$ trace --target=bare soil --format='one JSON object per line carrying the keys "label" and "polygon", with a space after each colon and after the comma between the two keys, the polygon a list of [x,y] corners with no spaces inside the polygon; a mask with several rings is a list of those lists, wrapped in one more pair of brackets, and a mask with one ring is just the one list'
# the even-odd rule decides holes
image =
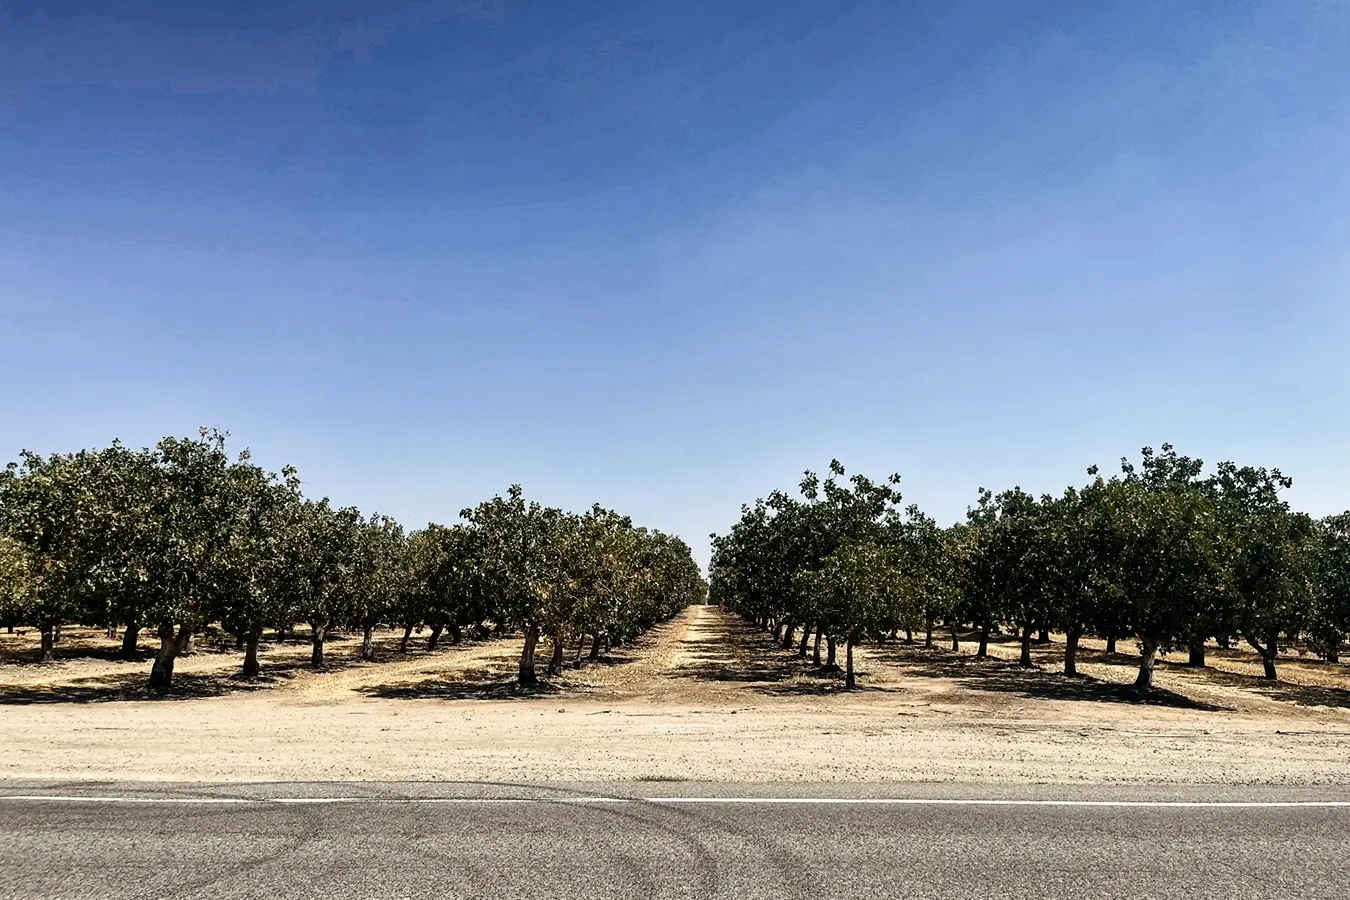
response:
{"label": "bare soil", "polygon": [[1239,649],[1211,649],[1208,668],[1191,669],[1178,654],[1160,664],[1154,695],[1142,699],[1131,689],[1137,648],[1125,641],[1109,656],[1098,642],[1084,642],[1077,679],[1059,675],[1063,643],[1036,646],[1036,670],[1018,669],[1015,641],[994,641],[989,660],[976,660],[970,640],[952,653],[949,633],[935,634],[935,650],[897,642],[857,650],[861,689],[846,693],[838,675],[825,674],[714,606],[693,607],[605,659],[569,669],[536,691],[520,692],[511,680],[520,643],[514,639],[467,642],[426,652],[424,632],[407,655],[397,652],[399,632],[379,632],[377,663],[358,662],[359,634],[329,642],[326,670],[308,670],[308,634],[262,646],[263,677],[249,681],[238,676],[241,656],[230,647],[203,646],[178,662],[174,696],[154,699],[144,689],[151,653],[131,662],[116,659],[118,642],[90,629],[67,629],[53,663],[35,664],[37,634],[0,635],[0,778],[187,781],[471,780],[496,782],[682,780],[734,782],[917,781],[1184,784],[1350,784],[1350,667],[1295,657],[1281,660],[1279,682],[1262,680],[1257,656]]}

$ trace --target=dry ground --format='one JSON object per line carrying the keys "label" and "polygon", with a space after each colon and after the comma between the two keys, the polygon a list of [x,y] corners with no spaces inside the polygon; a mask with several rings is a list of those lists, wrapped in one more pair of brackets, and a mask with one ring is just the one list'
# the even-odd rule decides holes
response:
{"label": "dry ground", "polygon": [[262,647],[263,678],[251,683],[238,678],[239,653],[205,646],[178,662],[176,697],[160,701],[143,693],[150,655],[132,663],[115,659],[116,642],[84,628],[68,631],[52,664],[31,663],[37,635],[0,636],[0,778],[195,780],[484,780],[507,782],[640,780],[773,781],[887,781],[1350,784],[1350,668],[1308,659],[1282,659],[1280,683],[1265,682],[1254,654],[1212,650],[1210,667],[1200,671],[1169,662],[1159,666],[1157,695],[1142,703],[1125,685],[1133,678],[1132,644],[1111,656],[1089,642],[1075,680],[1056,674],[1062,643],[1035,648],[1040,670],[1017,669],[1015,644],[994,643],[995,660],[976,661],[969,641],[956,653],[895,643],[860,650],[861,689],[853,694],[715,607],[693,607],[601,662],[568,671],[539,691],[522,695],[510,684],[518,643],[515,639],[447,645],[434,652],[397,653],[398,633],[380,633],[380,663],[355,662],[356,636],[329,643],[330,668],[309,672],[306,638]]}

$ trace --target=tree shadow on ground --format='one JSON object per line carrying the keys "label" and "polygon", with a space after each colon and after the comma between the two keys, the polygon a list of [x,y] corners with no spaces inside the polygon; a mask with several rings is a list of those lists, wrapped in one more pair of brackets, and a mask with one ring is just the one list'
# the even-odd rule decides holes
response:
{"label": "tree shadow on ground", "polygon": [[[1023,668],[1013,661],[993,657],[984,659],[940,649],[912,649],[891,645],[869,646],[869,653],[902,669],[902,677],[947,678],[968,689],[998,693],[1010,693],[1033,699],[1068,700],[1162,706],[1201,711],[1223,711],[1230,708],[1195,700],[1173,691],[1157,687],[1144,694],[1129,684],[1102,681],[1085,675],[1069,676],[1039,668]],[[1080,662],[1105,661],[1105,655],[1082,650]]]}
{"label": "tree shadow on ground", "polygon": [[431,699],[454,700],[522,700],[578,693],[567,684],[542,680],[533,686],[523,686],[514,678],[490,677],[452,680],[434,678],[358,687],[357,692],[374,698],[405,700]]}
{"label": "tree shadow on ground", "polygon": [[288,680],[294,673],[295,666],[264,667],[257,678],[247,678],[238,672],[201,674],[181,673],[174,675],[172,689],[161,695],[148,687],[148,672],[134,672],[77,680],[61,684],[0,686],[0,705],[19,705],[151,700],[160,701],[186,700],[222,696],[228,694],[269,689]]}
{"label": "tree shadow on ground", "polygon": [[[670,675],[674,678],[731,685],[743,685],[746,691],[776,696],[824,695],[845,692],[843,670],[838,665],[832,669],[812,665],[812,654],[800,657],[797,643],[786,649],[768,633],[735,619],[727,621],[728,634],[725,642],[712,643],[688,653],[688,662]],[[869,684],[864,681],[849,693],[894,691],[890,686]],[[859,669],[855,673],[864,680],[869,673]],[[840,646],[838,658],[842,659],[844,650]]]}
{"label": "tree shadow on ground", "polygon": [[[203,673],[176,671],[171,689],[163,695],[148,688],[149,666],[139,669],[83,678],[77,677],[60,683],[0,685],[0,705],[46,704],[149,700],[178,700],[216,697],[234,693],[266,690],[284,683],[305,672],[338,672],[355,667],[376,667],[383,661],[402,658],[391,652],[374,662],[362,661],[356,653],[328,656],[322,669],[312,669],[306,660],[299,658],[271,660],[265,655],[261,656],[259,674],[252,678],[244,676],[238,667]],[[242,666],[242,656],[223,650],[199,648],[192,655],[235,655]],[[147,653],[143,662],[148,663],[153,659],[154,653]]]}
{"label": "tree shadow on ground", "polygon": [[1350,690],[1333,686],[1302,684],[1278,680],[1272,681],[1261,677],[1207,667],[1201,670],[1207,678],[1219,684],[1248,691],[1276,701],[1288,702],[1301,706],[1315,706],[1350,709]]}
{"label": "tree shadow on ground", "polygon": [[67,646],[59,643],[54,649],[52,661],[46,662],[39,661],[39,648],[27,648],[17,651],[11,649],[0,654],[0,665],[22,668],[39,668],[55,663],[83,660],[89,660],[112,663],[138,663],[150,661],[155,655],[155,651],[148,647],[140,647],[131,655],[123,655],[118,647],[82,646]]}

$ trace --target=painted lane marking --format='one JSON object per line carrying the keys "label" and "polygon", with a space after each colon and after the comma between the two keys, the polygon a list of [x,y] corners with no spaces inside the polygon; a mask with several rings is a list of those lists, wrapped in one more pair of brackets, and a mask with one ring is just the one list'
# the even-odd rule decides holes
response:
{"label": "painted lane marking", "polygon": [[958,798],[821,798],[799,797],[650,797],[477,798],[467,797],[430,798],[330,797],[283,797],[261,798],[213,797],[157,797],[46,795],[0,795],[0,802],[221,805],[266,805],[385,804],[543,805],[644,804],[675,805],[815,805],[1064,807],[1111,808],[1209,808],[1230,809],[1301,808],[1350,808],[1350,800],[1274,801],[1167,801]]}

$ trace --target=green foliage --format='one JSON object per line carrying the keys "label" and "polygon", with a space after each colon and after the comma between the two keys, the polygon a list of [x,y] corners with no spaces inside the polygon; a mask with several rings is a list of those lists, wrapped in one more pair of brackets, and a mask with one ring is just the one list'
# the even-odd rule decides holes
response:
{"label": "green foliage", "polygon": [[[1291,510],[1280,494],[1291,482],[1278,471],[1223,463],[1206,477],[1203,462],[1164,444],[1159,452],[1144,447],[1138,464],[1122,458],[1120,474],[1108,479],[1091,467],[1089,484],[1039,499],[1017,488],[996,494],[983,488],[963,522],[944,529],[912,507],[899,517],[895,476],[880,486],[857,476],[842,484],[843,468],[835,461],[824,482],[808,471],[798,500],[777,491],[747,507],[726,535],[714,536],[710,597],[774,632],[804,622],[827,635],[859,639],[944,618],[952,627],[973,622],[984,640],[995,627],[1012,628],[1022,641],[1022,663],[1031,666],[1030,642],[1035,631],[1057,629],[1067,635],[1066,674],[1073,674],[1078,639],[1084,634],[1138,637],[1142,648],[1138,687],[1149,689],[1157,653],[1183,643],[1201,649],[1206,639],[1241,633],[1262,655],[1272,679],[1280,646],[1302,640],[1335,659],[1350,627],[1350,513],[1318,522]],[[875,566],[875,580],[858,567]]]}
{"label": "green foliage", "polygon": [[37,624],[43,635],[43,657],[50,655],[53,630],[67,622],[128,625],[129,633],[151,626],[161,639],[150,681],[159,690],[170,687],[174,661],[195,633],[216,621],[245,647],[245,674],[258,673],[257,645],[265,627],[289,628],[297,619],[311,625],[313,664],[323,665],[325,640],[332,629],[361,628],[363,658],[373,658],[373,630],[383,622],[430,623],[435,633],[485,625],[525,630],[530,659],[540,630],[559,641],[589,634],[594,642],[627,640],[707,593],[687,545],[598,507],[580,516],[525,501],[519,487],[463,513],[467,521],[450,527],[433,524],[409,537],[394,519],[303,497],[295,469],[270,474],[253,464],[247,451],[231,458],[224,434],[203,428],[195,439],[166,438],[154,447],[135,451],[115,442],[107,448],[46,457],[26,452],[0,474],[0,617],[9,622]]}

